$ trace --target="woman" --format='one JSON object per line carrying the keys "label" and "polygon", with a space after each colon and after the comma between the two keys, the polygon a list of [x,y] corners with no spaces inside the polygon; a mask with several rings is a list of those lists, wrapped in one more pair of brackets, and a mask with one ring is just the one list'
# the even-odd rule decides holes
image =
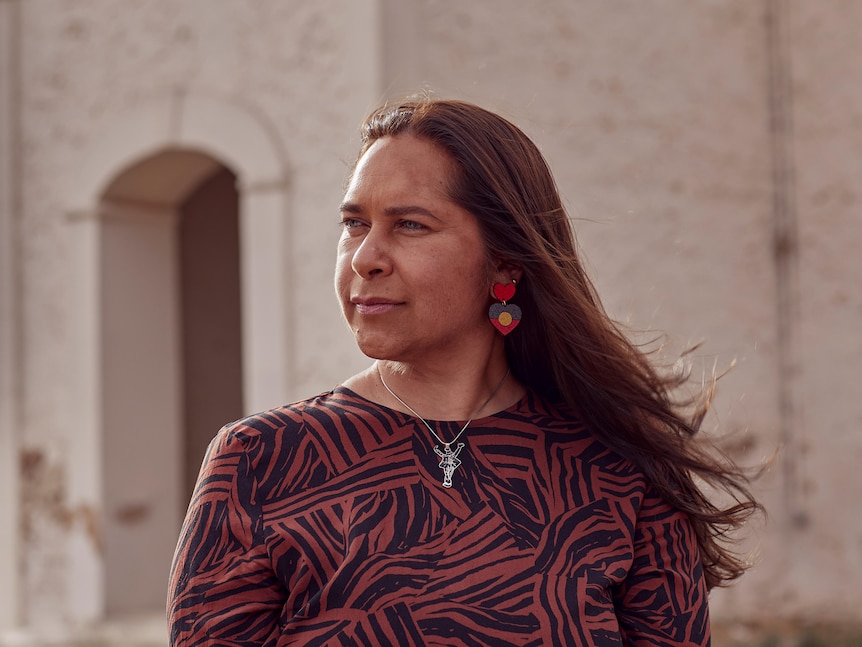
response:
{"label": "woman", "polygon": [[[230,424],[216,436],[205,460],[174,560],[169,603],[172,645],[708,645],[707,590],[740,576],[743,566],[717,541],[757,507],[734,470],[691,441],[703,412],[685,419],[670,397],[678,380],[661,377],[607,318],[579,261],[573,235],[549,169],[535,146],[519,129],[495,114],[462,102],[423,100],[380,108],[364,122],[362,147],[341,206],[342,222],[335,281],[343,312],[361,350],[376,362],[328,393]],[[737,502],[727,510],[714,507],[695,485],[695,477],[725,488]]]}

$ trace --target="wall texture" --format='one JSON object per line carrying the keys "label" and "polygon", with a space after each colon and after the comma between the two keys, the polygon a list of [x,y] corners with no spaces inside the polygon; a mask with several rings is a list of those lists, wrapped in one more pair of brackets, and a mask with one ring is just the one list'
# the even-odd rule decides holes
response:
{"label": "wall texture", "polygon": [[859,406],[854,373],[862,364],[858,338],[849,331],[862,323],[859,292],[847,280],[859,275],[860,218],[852,176],[860,169],[858,67],[859,45],[850,34],[862,24],[858,2],[818,5],[801,2],[606,3],[598,1],[532,3],[527,11],[516,2],[458,4],[427,0],[417,8],[420,76],[430,87],[495,105],[523,125],[540,143],[567,198],[579,237],[609,312],[635,331],[667,331],[670,351],[704,340],[693,357],[695,374],[737,365],[721,383],[709,426],[727,434],[726,447],[738,460],[753,465],[779,451],[771,470],[757,483],[758,492],[769,509],[769,524],[751,532],[756,567],[735,588],[713,594],[716,618],[770,624],[777,618],[805,623],[860,623],[859,518],[854,500],[862,485],[852,465],[859,460]]}
{"label": "wall texture", "polygon": [[[859,511],[862,409],[857,377],[862,365],[862,304],[858,176],[862,171],[862,70],[859,64],[862,5],[854,0],[813,3],[797,0],[514,1],[398,0],[186,0],[0,0],[3,45],[3,183],[3,230],[2,350],[18,353],[3,360],[3,419],[16,427],[14,437],[0,431],[0,454],[19,457],[20,479],[0,499],[0,515],[20,515],[20,532],[0,541],[2,564],[20,564],[20,583],[0,590],[0,601],[14,599],[22,613],[2,622],[63,632],[78,621],[68,599],[69,558],[68,529],[84,513],[69,507],[64,490],[70,453],[80,432],[70,414],[78,367],[74,359],[76,292],[69,278],[75,250],[68,223],[81,170],[103,145],[108,125],[178,95],[207,97],[241,107],[263,124],[287,171],[289,202],[285,208],[291,385],[284,401],[316,394],[364,365],[340,320],[331,286],[338,199],[357,142],[355,129],[364,113],[382,98],[427,86],[437,94],[475,101],[509,116],[537,140],[554,170],[600,292],[610,313],[643,340],[659,331],[668,333],[667,357],[703,340],[690,358],[695,376],[737,365],[721,382],[707,429],[721,431],[728,452],[754,467],[778,450],[773,466],[755,486],[771,514],[751,532],[744,549],[754,550],[757,566],[732,589],[712,594],[718,622],[760,632],[818,624],[862,626],[862,516]],[[738,630],[723,636],[724,645],[750,636]],[[105,187],[124,168],[104,168]]]}
{"label": "wall texture", "polygon": [[[21,81],[13,100],[17,122],[14,126],[20,145],[15,163],[20,169],[20,203],[12,217],[16,231],[20,297],[16,346],[21,348],[16,444],[21,467],[21,585],[14,595],[21,605],[21,622],[39,628],[62,627],[77,620],[70,592],[69,527],[87,522],[67,497],[70,453],[81,431],[69,413],[79,372],[74,351],[77,287],[73,285],[75,242],[69,231],[82,171],[106,144],[106,130],[150,104],[156,108],[177,95],[201,96],[242,107],[268,128],[271,147],[281,151],[292,187],[288,208],[291,300],[298,312],[290,335],[297,343],[292,370],[298,392],[282,394],[285,402],[338,379],[326,363],[345,365],[340,357],[359,354],[351,348],[332,293],[330,269],[337,237],[336,212],[347,156],[353,151],[355,126],[376,96],[374,12],[366,16],[367,7],[339,2],[190,2],[181,4],[90,1],[70,3],[40,0],[25,3],[5,2],[19,48],[9,59]],[[103,190],[125,168],[104,168]],[[134,140],[140,134],[129,129],[109,135]]]}

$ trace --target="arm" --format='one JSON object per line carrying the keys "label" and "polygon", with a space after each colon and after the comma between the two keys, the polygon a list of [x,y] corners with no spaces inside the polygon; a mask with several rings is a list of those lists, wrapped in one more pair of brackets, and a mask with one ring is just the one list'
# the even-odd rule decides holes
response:
{"label": "arm", "polygon": [[668,647],[703,646],[710,644],[710,632],[707,591],[703,574],[696,537],[687,516],[664,502],[653,490],[649,489],[640,509],[633,539],[634,557],[631,570],[616,592],[614,601],[624,644],[633,646]]}
{"label": "arm", "polygon": [[183,526],[172,565],[168,602],[168,621],[171,647],[260,647],[275,632],[285,595],[273,571],[265,546],[259,537],[261,526],[260,501],[253,469],[255,456],[260,444],[256,437],[246,436],[226,428],[217,435],[207,452]]}

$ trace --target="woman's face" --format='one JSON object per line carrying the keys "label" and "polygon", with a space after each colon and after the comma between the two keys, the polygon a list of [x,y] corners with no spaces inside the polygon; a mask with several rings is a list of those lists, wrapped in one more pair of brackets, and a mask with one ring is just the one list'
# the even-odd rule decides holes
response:
{"label": "woman's face", "polygon": [[446,188],[454,164],[444,151],[428,141],[408,135],[378,139],[358,161],[341,207],[343,230],[339,244],[335,281],[345,318],[354,333],[360,349],[369,357],[416,363],[428,358],[445,359],[492,340],[495,332],[487,317],[492,276],[486,260],[484,245],[476,218],[450,200]]}

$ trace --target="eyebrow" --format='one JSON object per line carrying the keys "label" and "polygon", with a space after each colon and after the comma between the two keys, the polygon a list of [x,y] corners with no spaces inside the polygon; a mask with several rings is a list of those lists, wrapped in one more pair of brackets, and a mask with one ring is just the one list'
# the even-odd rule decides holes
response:
{"label": "eyebrow", "polygon": [[[412,214],[421,214],[439,220],[439,219],[434,213],[423,207],[416,205],[405,205],[401,206],[395,206],[384,208],[384,214],[391,217],[399,217]],[[343,202],[340,206],[339,210],[343,213],[360,214],[365,211],[359,204],[351,202]]]}

